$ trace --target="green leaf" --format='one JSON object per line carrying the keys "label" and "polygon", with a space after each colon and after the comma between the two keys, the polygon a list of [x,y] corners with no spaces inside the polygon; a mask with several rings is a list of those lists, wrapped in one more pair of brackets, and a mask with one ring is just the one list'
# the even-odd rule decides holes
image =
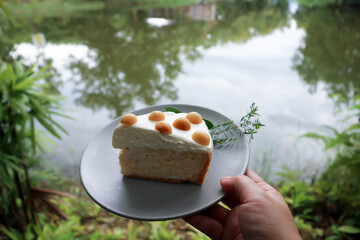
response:
{"label": "green leaf", "polygon": [[50,118],[47,118],[50,122],[60,129],[60,130],[66,134],[69,134],[62,126],[55,121]]}
{"label": "green leaf", "polygon": [[317,139],[315,140],[319,139],[324,141],[324,142],[326,141],[326,137],[322,135],[316,133],[310,132],[311,133],[307,133],[305,134],[300,136],[300,138],[308,138]]}
{"label": "green leaf", "polygon": [[6,235],[12,240],[18,240],[20,236],[20,240],[21,238],[21,237],[20,233],[17,232],[12,229],[14,231],[9,231],[9,230],[2,226],[0,228],[0,232],[2,232]]}
{"label": "green leaf", "polygon": [[46,112],[44,108],[36,97],[32,96],[30,97],[29,95],[29,101],[31,105],[30,105],[32,110],[34,111],[32,112],[36,112],[35,117],[37,117],[36,114],[46,115]]}
{"label": "green leaf", "polygon": [[30,117],[30,133],[31,143],[33,151],[34,153],[36,150],[36,146],[35,133],[34,118],[32,117]]}
{"label": "green leaf", "polygon": [[39,79],[32,77],[28,77],[30,78],[25,79],[17,84],[15,85],[14,85],[13,89],[15,90],[19,90],[29,88],[34,82],[38,80]]}
{"label": "green leaf", "polygon": [[354,130],[360,129],[360,123],[357,123],[350,126],[350,127],[345,130],[345,132],[351,131]]}
{"label": "green leaf", "polygon": [[12,86],[14,86],[16,82],[16,75],[14,74],[14,70],[11,64],[8,64],[8,66],[7,70],[8,76],[7,76],[12,83]]}
{"label": "green leaf", "polygon": [[340,236],[332,235],[334,236],[330,236],[326,238],[324,239],[326,240],[335,240],[342,239],[338,237]]}
{"label": "green leaf", "polygon": [[53,135],[59,139],[61,139],[61,137],[57,132],[46,120],[39,116],[36,116],[36,118],[44,128],[45,128]]}
{"label": "green leaf", "polygon": [[72,120],[76,120],[76,119],[72,117],[58,112],[52,111],[48,111],[48,113],[59,116]]}
{"label": "green leaf", "polygon": [[45,78],[51,76],[51,74],[49,73],[43,73],[48,70],[49,66],[41,68],[39,71],[38,71],[30,76],[28,78],[24,79],[15,85],[14,88],[15,90],[19,90],[29,88],[34,84],[34,82],[38,81],[40,79]]}
{"label": "green leaf", "polygon": [[165,107],[165,111],[170,112],[178,113],[182,113],[183,112],[178,109],[173,107]]}
{"label": "green leaf", "polygon": [[214,126],[214,125],[210,120],[206,119],[203,118],[203,119],[205,122],[208,128],[208,129],[212,129]]}
{"label": "green leaf", "polygon": [[360,232],[360,228],[348,225],[343,225],[344,226],[340,226],[338,229],[339,231],[350,234],[359,234]]}
{"label": "green leaf", "polygon": [[336,128],[332,127],[333,126],[324,125],[324,127],[332,131],[335,135],[339,135],[339,133]]}

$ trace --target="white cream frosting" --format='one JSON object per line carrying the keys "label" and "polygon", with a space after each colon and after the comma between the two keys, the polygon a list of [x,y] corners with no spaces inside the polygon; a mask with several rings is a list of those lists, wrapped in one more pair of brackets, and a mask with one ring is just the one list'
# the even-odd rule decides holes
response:
{"label": "white cream frosting", "polygon": [[172,125],[175,120],[180,117],[185,117],[188,113],[182,113],[164,112],[165,116],[164,122],[166,122],[170,124],[172,128],[172,134],[164,134],[155,129],[156,121],[152,121],[148,119],[150,113],[137,116],[137,122],[131,126],[124,126],[123,124],[119,124],[115,129],[113,135],[112,144],[114,148],[123,148],[146,147],[157,149],[176,149],[182,151],[211,152],[213,146],[212,139],[207,147],[197,143],[192,139],[192,135],[195,131],[200,130],[205,131],[211,139],[210,133],[204,121],[199,124],[191,124],[191,129],[187,131],[177,129]]}

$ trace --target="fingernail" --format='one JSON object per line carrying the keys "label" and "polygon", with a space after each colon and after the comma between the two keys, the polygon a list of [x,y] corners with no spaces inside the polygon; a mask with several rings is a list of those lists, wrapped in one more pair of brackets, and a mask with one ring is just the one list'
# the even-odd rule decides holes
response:
{"label": "fingernail", "polygon": [[227,181],[231,179],[231,177],[229,176],[225,176],[220,179],[222,181]]}

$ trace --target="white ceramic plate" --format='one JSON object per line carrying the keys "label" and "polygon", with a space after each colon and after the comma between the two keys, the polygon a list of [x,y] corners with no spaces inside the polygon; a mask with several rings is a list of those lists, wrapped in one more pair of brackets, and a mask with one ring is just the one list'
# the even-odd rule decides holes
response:
{"label": "white ceramic plate", "polygon": [[[105,127],[95,138],[90,141],[83,153],[80,166],[80,174],[82,183],[89,196],[98,204],[105,209],[115,214],[128,218],[140,220],[166,220],[184,217],[195,213],[207,208],[221,200],[225,195],[221,188],[219,181],[222,176],[231,176],[245,173],[249,162],[249,151],[248,138],[238,130],[238,140],[219,147],[215,147],[209,170],[202,186],[188,183],[174,184],[129,178],[123,176],[120,172],[120,167],[118,161],[119,149],[112,148],[112,137],[113,131],[119,123],[119,117]],[[190,112],[195,111],[201,114],[205,118],[213,122],[215,125],[229,121],[230,119],[215,111],[203,107],[188,105],[172,104],[149,107],[132,112],[137,115],[148,113],[156,110],[165,111],[165,106],[171,106],[179,109],[184,112]]]}

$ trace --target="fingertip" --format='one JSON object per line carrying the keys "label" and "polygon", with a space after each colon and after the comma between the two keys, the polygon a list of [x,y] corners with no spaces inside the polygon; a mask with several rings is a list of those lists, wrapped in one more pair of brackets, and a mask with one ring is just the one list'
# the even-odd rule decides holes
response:
{"label": "fingertip", "polygon": [[264,181],[259,175],[249,168],[248,168],[246,172],[246,176],[247,176],[255,182],[257,183],[261,182],[265,182]]}
{"label": "fingertip", "polygon": [[220,179],[220,184],[224,191],[228,194],[233,194],[234,190],[234,177],[224,177]]}
{"label": "fingertip", "polygon": [[225,186],[232,184],[232,177],[226,176],[224,178],[223,176],[220,180],[220,182],[221,186],[227,185]]}
{"label": "fingertip", "polygon": [[243,175],[238,175],[234,176],[232,180],[234,187],[235,188],[244,188],[250,185],[255,185],[255,182],[248,177],[249,176]]}
{"label": "fingertip", "polygon": [[220,182],[227,181],[228,181],[232,178],[229,176],[225,176],[221,178],[220,181]]}

